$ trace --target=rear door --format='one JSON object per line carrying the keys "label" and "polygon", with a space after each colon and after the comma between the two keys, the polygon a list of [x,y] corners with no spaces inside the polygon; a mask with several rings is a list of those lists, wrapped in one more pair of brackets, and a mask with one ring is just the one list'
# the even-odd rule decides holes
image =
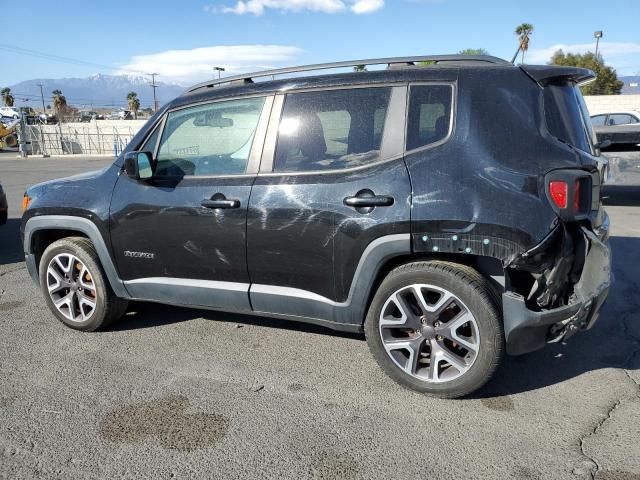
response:
{"label": "rear door", "polygon": [[359,262],[368,246],[380,237],[410,232],[410,180],[402,157],[406,104],[406,85],[294,92],[276,97],[260,171],[252,190],[247,223],[248,266],[251,279],[251,300],[254,310],[293,316],[327,319],[345,323],[363,321],[349,317],[354,311],[347,308]]}
{"label": "rear door", "polygon": [[256,175],[273,97],[262,96],[213,102],[176,109],[170,112],[146,142],[142,149],[154,152],[155,172],[151,181],[137,181],[121,174],[115,188],[111,209],[112,226],[111,231],[112,243],[120,274],[132,297],[169,303],[218,307],[233,310],[249,310],[246,253],[246,215],[252,184]]}

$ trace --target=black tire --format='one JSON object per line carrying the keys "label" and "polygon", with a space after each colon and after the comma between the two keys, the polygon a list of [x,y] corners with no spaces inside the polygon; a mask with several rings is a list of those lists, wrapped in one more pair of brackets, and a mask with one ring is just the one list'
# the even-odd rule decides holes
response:
{"label": "black tire", "polygon": [[[117,297],[111,287],[102,268],[96,251],[91,241],[83,237],[68,237],[57,241],[48,246],[42,255],[39,266],[39,274],[40,284],[47,304],[55,316],[63,323],[73,329],[90,332],[102,329],[123,316],[128,306],[128,301]],[[85,265],[89,272],[96,290],[95,308],[89,318],[84,321],[75,321],[71,320],[61,313],[55,305],[47,287],[47,269],[52,260],[58,255],[64,253],[73,255]]]}
{"label": "black tire", "polygon": [[[501,313],[488,281],[476,270],[464,265],[442,261],[422,261],[410,263],[397,267],[388,274],[379,287],[371,303],[364,325],[365,333],[369,347],[378,364],[391,378],[404,387],[432,396],[443,398],[457,398],[465,396],[479,389],[490,379],[497,369],[504,354],[504,334]],[[465,373],[458,377],[442,383],[432,383],[413,376],[401,369],[391,358],[384,347],[379,328],[381,311],[388,298],[402,288],[414,284],[427,284],[446,289],[460,299],[471,312],[475,318],[479,333],[479,345],[475,360]]]}

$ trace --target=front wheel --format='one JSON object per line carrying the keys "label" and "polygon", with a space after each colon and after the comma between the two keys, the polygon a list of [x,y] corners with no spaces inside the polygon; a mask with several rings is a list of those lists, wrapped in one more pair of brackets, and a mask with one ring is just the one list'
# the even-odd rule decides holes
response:
{"label": "front wheel", "polygon": [[381,284],[372,302],[365,323],[365,332],[371,352],[382,369],[399,384],[423,393],[444,398],[455,398],[467,395],[483,386],[493,375],[503,357],[504,337],[501,316],[486,279],[475,270],[464,265],[441,261],[407,263],[391,271]]}
{"label": "front wheel", "polygon": [[126,310],[128,302],[115,296],[101,268],[99,258],[92,243],[85,237],[71,237],[59,240],[49,245],[42,255],[39,268],[40,284],[49,308],[60,321],[71,328],[84,331],[94,331],[105,327],[122,316]]}

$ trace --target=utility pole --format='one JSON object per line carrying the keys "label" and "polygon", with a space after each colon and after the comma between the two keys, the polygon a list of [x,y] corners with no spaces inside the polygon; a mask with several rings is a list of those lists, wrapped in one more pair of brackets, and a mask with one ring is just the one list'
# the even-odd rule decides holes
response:
{"label": "utility pole", "polygon": [[600,38],[604,37],[603,36],[603,31],[595,31],[594,34],[594,36],[596,39],[595,55],[596,59],[598,58],[599,42]]}
{"label": "utility pole", "polygon": [[41,97],[42,103],[43,113],[46,114],[46,110],[45,105],[43,91],[43,85],[42,83],[38,83],[40,84],[36,84],[40,87]]}
{"label": "utility pole", "polygon": [[158,106],[156,96],[156,91],[157,85],[155,82],[155,76],[160,74],[156,73],[151,73],[149,74],[152,78],[151,88],[152,87],[153,88],[154,108],[154,112],[157,112],[158,108]]}
{"label": "utility pole", "polygon": [[215,66],[214,65],[213,70],[218,72],[218,79],[222,78],[221,77],[221,72],[224,72],[226,68]]}

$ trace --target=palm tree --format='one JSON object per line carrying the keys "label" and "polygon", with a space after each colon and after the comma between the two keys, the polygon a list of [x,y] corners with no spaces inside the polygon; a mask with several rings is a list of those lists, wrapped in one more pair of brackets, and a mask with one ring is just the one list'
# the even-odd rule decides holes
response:
{"label": "palm tree", "polygon": [[63,95],[61,90],[57,89],[52,92],[54,109],[60,121],[62,122],[65,111],[66,111],[67,105],[66,97]]}
{"label": "palm tree", "polygon": [[12,107],[14,104],[14,98],[11,92],[10,88],[6,87],[0,91],[3,101],[4,105],[8,107]]}
{"label": "palm tree", "polygon": [[134,118],[137,119],[137,115],[138,111],[140,108],[140,102],[138,98],[137,97],[137,93],[132,91],[128,93],[127,98],[129,108],[134,114]]}
{"label": "palm tree", "polygon": [[519,43],[519,48],[514,57],[514,61],[517,55],[518,51],[522,53],[522,63],[524,63],[524,56],[529,47],[531,33],[535,30],[533,24],[523,23],[516,28],[515,33],[518,37]]}

